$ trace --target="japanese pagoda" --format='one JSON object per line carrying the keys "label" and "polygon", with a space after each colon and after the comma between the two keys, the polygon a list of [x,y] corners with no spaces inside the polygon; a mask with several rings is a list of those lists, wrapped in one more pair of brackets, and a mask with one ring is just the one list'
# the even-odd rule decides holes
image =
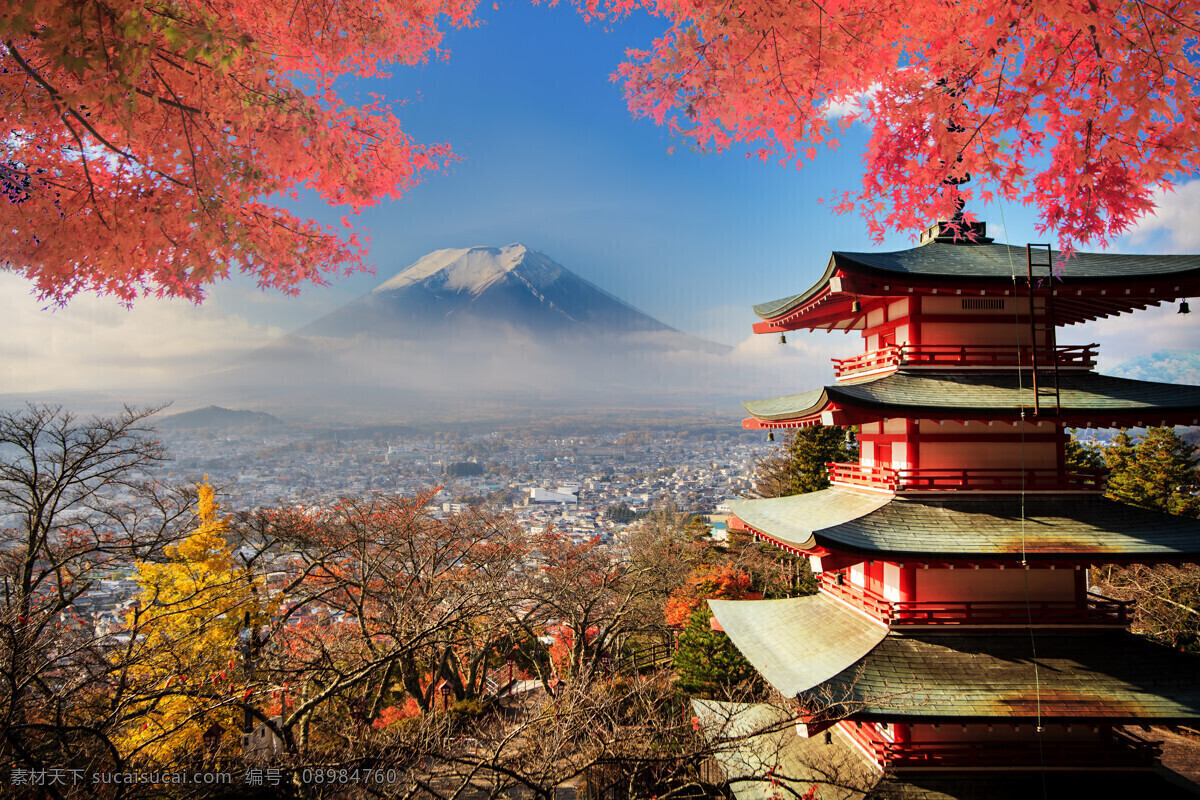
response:
{"label": "japanese pagoda", "polygon": [[[1058,327],[1200,295],[1200,256],[1130,256],[1078,253],[1054,278],[1050,246],[1013,247],[992,243],[982,223],[972,223],[974,241],[956,240],[947,222],[928,230],[917,248],[887,253],[834,252],[820,281],[800,294],[758,306],[756,332],[781,334],[798,330],[859,331],[865,344],[863,354],[835,362],[835,384],[799,394],[747,403],[746,428],[767,431],[821,425],[859,428],[860,462],[829,465],[830,489],[784,498],[730,501],[731,525],[810,561],[821,588],[814,596],[779,600],[710,601],[716,622],[767,681],[794,704],[798,737],[819,746],[842,743],[880,774],[914,777],[999,774],[1005,781],[1054,771],[1058,780],[1110,770],[1100,784],[1112,788],[1157,766],[1159,747],[1144,735],[1152,726],[1200,722],[1200,659],[1131,635],[1127,605],[1089,592],[1089,566],[1200,562],[1200,522],[1105,500],[1103,475],[1067,468],[1068,429],[1200,424],[1200,388],[1107,377],[1094,371],[1096,345],[1059,345]],[[921,797],[960,797],[935,780]]]}

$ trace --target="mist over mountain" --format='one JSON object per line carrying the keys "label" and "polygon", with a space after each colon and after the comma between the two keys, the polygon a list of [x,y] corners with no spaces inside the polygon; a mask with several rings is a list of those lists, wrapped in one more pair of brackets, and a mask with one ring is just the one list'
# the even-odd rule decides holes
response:
{"label": "mist over mountain", "polygon": [[322,417],[335,408],[401,420],[441,416],[480,417],[501,408],[556,413],[585,409],[694,408],[737,410],[736,400],[723,375],[731,348],[676,330],[619,299],[538,252],[516,243],[503,248],[483,247],[434,251],[385,281],[369,293],[250,354],[236,367],[209,378],[212,386],[224,388],[225,405],[277,408],[285,406]]}
{"label": "mist over mountain", "polygon": [[1110,374],[1120,377],[1158,382],[1200,385],[1200,352],[1168,349],[1154,352],[1125,361],[1110,370]]}

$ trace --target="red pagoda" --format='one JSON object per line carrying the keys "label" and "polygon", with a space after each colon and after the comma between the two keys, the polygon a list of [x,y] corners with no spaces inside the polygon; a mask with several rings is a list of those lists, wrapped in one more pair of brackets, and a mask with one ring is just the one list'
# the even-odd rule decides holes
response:
{"label": "red pagoda", "polygon": [[1200,424],[1200,388],[1115,378],[1095,373],[1096,345],[1058,344],[1057,328],[1200,294],[1200,256],[1129,256],[1079,253],[1055,276],[1049,246],[1010,247],[993,243],[975,222],[974,241],[956,240],[944,222],[926,232],[919,247],[891,253],[833,253],[821,280],[800,294],[758,306],[756,332],[859,331],[865,344],[862,354],[835,362],[836,383],[804,393],[746,403],[746,428],[768,431],[820,425],[859,428],[860,462],[828,465],[831,488],[792,497],[731,501],[732,524],[791,553],[808,557],[821,586],[816,596],[779,600],[710,602],[718,625],[768,682],[795,705],[798,735],[814,758],[832,744],[852,751],[903,796],[944,797],[1012,796],[1027,789],[1042,797],[1049,774],[1058,797],[1073,796],[1091,780],[1098,797],[1192,796],[1155,773],[1160,748],[1145,735],[1151,726],[1200,722],[1200,658],[1167,649],[1128,632],[1129,607],[1089,591],[1089,566],[1200,562],[1200,523],[1104,499],[1104,475],[1067,468],[1068,429]]}

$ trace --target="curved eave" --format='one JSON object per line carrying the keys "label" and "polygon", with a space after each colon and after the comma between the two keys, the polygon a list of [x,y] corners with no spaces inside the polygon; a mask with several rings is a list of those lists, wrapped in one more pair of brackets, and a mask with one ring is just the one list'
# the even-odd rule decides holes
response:
{"label": "curved eave", "polygon": [[[949,293],[967,296],[1022,296],[1024,292],[1013,288],[1012,273],[1020,279],[1026,274],[1025,249],[994,244],[944,243],[938,242],[907,250],[884,253],[834,252],[823,275],[811,288],[798,294],[754,306],[755,313],[764,321],[753,326],[760,333],[823,328],[836,329],[861,327],[861,317],[850,318],[849,304],[856,299]],[[1073,260],[1062,262],[1063,272],[1057,279],[1056,324],[1070,324],[1120,314],[1200,294],[1200,256],[1138,256],[1080,253]],[[1014,255],[1011,264],[1006,254]]]}
{"label": "curved eave", "polygon": [[841,697],[857,718],[912,722],[927,721],[1051,720],[1120,723],[1159,722],[1190,722],[1200,719],[1200,656],[1178,652],[1125,632],[1065,634],[1038,637],[1032,645],[1028,633],[989,633],[973,634],[890,634],[864,658],[849,666],[819,689],[822,695]]}
{"label": "curved eave", "polygon": [[[751,418],[742,424],[747,428],[801,427],[812,424],[843,425],[874,421],[886,417],[963,420],[971,419],[1016,420],[1028,417],[1035,406],[1029,373],[944,372],[900,370],[886,375],[845,382],[804,393],[743,403]],[[1200,424],[1200,387],[1117,378],[1089,372],[1066,373],[1059,377],[1060,401],[1056,409],[1045,375],[1039,395],[1043,414],[1075,427],[1134,427]]]}
{"label": "curved eave", "polygon": [[[730,781],[728,788],[736,800],[777,800],[782,797],[808,797],[814,800],[862,800],[867,788],[879,781],[876,761],[836,727],[831,729],[829,741],[824,736],[797,737],[795,713],[778,705],[765,703],[734,703],[712,700],[692,699],[691,707],[704,736],[711,745],[711,757]],[[925,800],[945,800],[949,798],[921,797]],[[864,791],[848,789],[855,786],[863,787]],[[836,782],[828,780],[831,775],[837,776]]]}
{"label": "curved eave", "polygon": [[888,628],[826,595],[819,594],[805,597],[776,600],[733,601],[709,600],[709,606],[724,632],[767,681],[785,696],[793,697],[833,677],[864,656],[885,638]]}
{"label": "curved eave", "polygon": [[[819,424],[821,412],[830,410],[829,386],[798,394],[763,400],[743,402],[743,406],[752,417],[742,423],[747,429],[785,427],[807,427]],[[771,425],[755,424],[760,423],[793,423]]]}
{"label": "curved eave", "polygon": [[959,493],[944,499],[910,499],[837,487],[807,494],[759,500],[729,500],[731,512],[747,530],[793,552],[810,554],[839,553],[904,562],[999,561],[1117,563],[1200,562],[1200,521],[1144,509],[1095,496],[1056,497],[982,496]]}

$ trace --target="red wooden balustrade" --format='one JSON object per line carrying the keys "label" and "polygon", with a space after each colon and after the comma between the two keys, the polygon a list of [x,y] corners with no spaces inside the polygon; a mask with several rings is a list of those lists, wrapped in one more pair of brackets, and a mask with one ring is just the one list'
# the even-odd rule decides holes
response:
{"label": "red wooden balustrade", "polygon": [[1001,468],[895,468],[863,465],[855,463],[829,463],[825,465],[832,484],[884,490],[898,493],[965,490],[1016,492],[1014,491],[1040,491],[1100,493],[1104,491],[1107,473],[1103,470],[1076,470]]}
{"label": "red wooden balustrade", "polygon": [[[844,573],[821,573],[818,577],[821,591],[844,600],[892,626],[915,625],[1019,625],[1024,624],[1053,625],[1108,625],[1123,627],[1129,624],[1129,604],[1092,593],[1082,602],[1072,600],[1060,601],[890,601],[873,591],[853,584]],[[843,582],[838,582],[838,574],[843,575]]]}
{"label": "red wooden balustrade", "polygon": [[[1032,367],[1033,350],[1030,346],[1017,347],[997,345],[932,345],[907,344],[885,346],[876,350],[845,359],[832,359],[836,377],[840,378],[852,375],[901,367]],[[1053,368],[1056,361],[1058,368],[1092,368],[1095,364],[1098,344],[1055,346],[1051,355],[1048,348],[1038,348],[1039,368]]]}

